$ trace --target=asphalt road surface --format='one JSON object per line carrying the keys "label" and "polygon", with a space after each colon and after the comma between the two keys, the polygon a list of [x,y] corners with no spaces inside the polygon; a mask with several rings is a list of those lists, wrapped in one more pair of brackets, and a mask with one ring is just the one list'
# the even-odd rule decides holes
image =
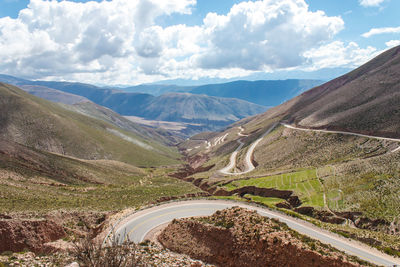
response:
{"label": "asphalt road surface", "polygon": [[[400,139],[383,137],[375,136],[368,135],[350,132],[340,131],[327,130],[317,129],[311,129],[298,127],[290,125],[285,123],[281,123],[284,127],[297,130],[305,131],[309,131],[327,133],[342,134],[347,135],[351,135],[355,136],[364,137],[381,140],[385,140],[397,142],[400,142]],[[400,150],[400,146],[395,149],[391,151],[392,153]]]}
{"label": "asphalt road surface", "polygon": [[303,234],[327,244],[329,244],[338,249],[372,263],[385,266],[400,266],[400,260],[389,256],[363,244],[341,237],[337,235],[321,229],[307,222],[267,209],[241,203],[222,200],[194,200],[188,201],[174,202],[154,207],[137,212],[127,217],[121,221],[114,227],[116,235],[120,241],[128,239],[137,243],[143,241],[147,233],[158,226],[169,222],[174,219],[197,216],[207,216],[212,214],[216,211],[234,206],[239,206],[257,211],[261,215],[271,218],[275,218],[285,223],[291,228]]}
{"label": "asphalt road surface", "polygon": [[[255,149],[259,142],[276,127],[277,123],[275,123],[258,139],[252,143],[246,153],[245,158],[245,170],[241,172],[231,172],[231,170],[235,168],[237,155],[239,151],[243,147],[244,143],[239,139],[238,141],[239,145],[235,151],[231,154],[230,159],[230,160],[227,166],[219,170],[220,173],[227,175],[240,175],[248,173],[254,170],[256,168],[253,164],[251,159]],[[241,131],[237,134],[240,136],[245,136],[240,133],[244,130],[240,127]]]}

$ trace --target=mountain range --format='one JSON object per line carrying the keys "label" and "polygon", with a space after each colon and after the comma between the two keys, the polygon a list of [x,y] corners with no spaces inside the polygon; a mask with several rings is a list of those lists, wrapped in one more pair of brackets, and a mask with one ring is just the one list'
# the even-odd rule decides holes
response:
{"label": "mountain range", "polygon": [[185,136],[198,132],[208,130],[217,130],[247,116],[251,116],[265,111],[267,107],[248,102],[240,99],[214,97],[210,96],[186,93],[169,93],[159,96],[155,96],[143,93],[131,93],[113,89],[105,88],[101,88],[87,84],[62,82],[30,81],[9,76],[1,75],[0,81],[10,83],[38,96],[57,102],[62,102],[66,104],[74,104],[77,102],[84,102],[91,101],[101,106],[109,108],[119,114],[125,116],[137,116],[148,120],[180,122],[189,123],[185,125],[185,130],[181,133]]}
{"label": "mountain range", "polygon": [[268,80],[248,81],[242,80],[216,84],[208,84],[197,86],[156,85],[158,84],[141,85],[123,88],[123,90],[133,92],[150,93],[148,94],[160,95],[171,92],[183,92],[195,94],[200,94],[220,97],[235,98],[243,100],[265,106],[270,107],[278,105],[294,97],[307,90],[323,83],[323,80],[291,79],[286,80]]}

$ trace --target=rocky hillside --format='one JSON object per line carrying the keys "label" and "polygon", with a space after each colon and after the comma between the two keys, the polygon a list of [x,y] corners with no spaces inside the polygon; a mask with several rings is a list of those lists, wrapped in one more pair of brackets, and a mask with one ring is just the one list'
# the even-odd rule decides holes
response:
{"label": "rocky hillside", "polygon": [[175,252],[187,254],[193,258],[198,259],[221,266],[308,266],[356,266],[368,264],[356,258],[348,256],[328,246],[304,236],[290,229],[284,224],[261,216],[254,212],[236,207],[218,212],[209,217],[196,218],[175,220],[164,229],[158,238],[161,244]]}

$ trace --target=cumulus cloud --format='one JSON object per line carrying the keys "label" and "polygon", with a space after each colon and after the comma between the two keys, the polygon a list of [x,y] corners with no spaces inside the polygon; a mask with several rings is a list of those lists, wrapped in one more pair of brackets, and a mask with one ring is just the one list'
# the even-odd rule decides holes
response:
{"label": "cumulus cloud", "polygon": [[22,10],[16,20],[8,17],[0,18],[0,70],[11,74],[42,78],[52,73],[52,77],[68,73],[93,73],[111,71],[118,66],[118,59],[124,58],[128,65],[128,60],[134,61],[133,69],[140,65],[140,60],[134,57],[135,53],[143,57],[154,57],[159,56],[162,50],[162,42],[158,37],[160,30],[154,26],[154,20],[161,15],[176,13],[189,14],[196,0],[173,0],[169,1],[157,0],[119,0],[96,2],[78,3],[67,1],[57,1],[31,0],[27,8]]}
{"label": "cumulus cloud", "polygon": [[227,15],[208,14],[204,20],[205,32],[209,41],[209,47],[204,53],[198,56],[197,61],[202,68],[232,68],[236,67],[251,70],[275,69],[292,67],[301,65],[304,61],[303,53],[310,48],[318,46],[323,42],[329,40],[344,27],[344,21],[339,17],[330,17],[321,11],[311,12],[304,0],[271,0],[267,1],[243,2],[233,6]]}
{"label": "cumulus cloud", "polygon": [[376,7],[381,5],[385,0],[359,0],[360,5],[366,7]]}
{"label": "cumulus cloud", "polygon": [[197,0],[119,0],[79,3],[68,1],[31,0],[27,8],[20,12],[18,18],[14,19],[8,17],[0,18],[0,73],[39,79],[57,79],[74,80],[99,83],[127,83],[150,82],[167,78],[188,78],[213,77],[228,78],[244,76],[260,70],[267,71],[291,68],[321,68],[325,66],[335,66],[356,64],[375,53],[371,47],[363,49],[354,43],[346,44],[334,41],[335,35],[345,27],[341,17],[329,16],[322,11],[311,11],[304,0],[269,0],[243,2],[233,6],[227,14],[208,13],[201,25],[189,26],[181,24],[164,27],[157,25],[157,18],[175,13],[190,14]]}
{"label": "cumulus cloud", "polygon": [[310,62],[310,69],[323,68],[346,67],[353,68],[361,65],[365,63],[381,52],[370,46],[364,49],[359,47],[357,43],[351,42],[347,45],[340,41],[335,41],[328,44],[310,50],[304,53],[304,55]]}
{"label": "cumulus cloud", "polygon": [[161,36],[162,28],[158,26],[153,26],[155,27],[149,27],[144,30],[139,34],[138,43],[136,47],[136,50],[139,55],[146,58],[159,57],[163,49],[163,41],[161,40]]}
{"label": "cumulus cloud", "polygon": [[361,35],[364,36],[362,37],[368,38],[375,35],[393,33],[400,33],[400,27],[384,27],[382,28],[373,28],[367,32]]}

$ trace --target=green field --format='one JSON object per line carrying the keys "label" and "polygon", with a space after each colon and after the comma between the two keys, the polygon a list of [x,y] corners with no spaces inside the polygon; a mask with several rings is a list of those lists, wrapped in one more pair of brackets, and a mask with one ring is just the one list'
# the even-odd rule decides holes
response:
{"label": "green field", "polygon": [[282,202],[282,199],[270,197],[265,197],[257,196],[246,194],[245,197],[247,197],[251,198],[251,200],[255,202],[262,203],[267,206],[273,208],[275,207],[275,204]]}
{"label": "green field", "polygon": [[[304,205],[307,205],[317,207],[324,207],[323,194],[323,188],[321,184],[317,178],[315,169],[309,169],[296,172],[288,173],[284,174],[244,180],[240,180],[234,181],[224,186],[227,190],[231,190],[242,187],[247,186],[255,186],[263,188],[274,188],[282,190],[292,190],[295,194],[299,196]],[[262,200],[263,203],[268,200]]]}

